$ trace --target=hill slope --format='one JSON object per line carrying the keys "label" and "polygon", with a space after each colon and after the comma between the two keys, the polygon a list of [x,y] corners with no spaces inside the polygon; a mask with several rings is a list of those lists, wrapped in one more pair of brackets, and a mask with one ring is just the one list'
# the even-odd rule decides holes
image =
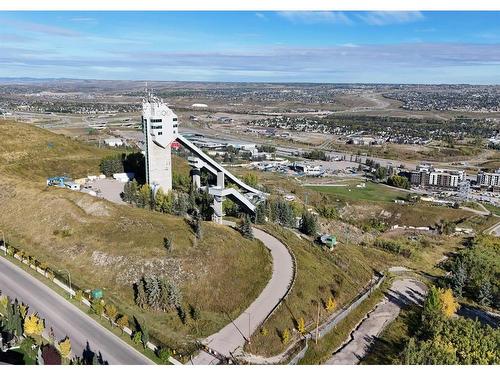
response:
{"label": "hill slope", "polygon": [[[46,187],[44,181],[47,175],[67,173],[72,176],[83,176],[89,173],[97,173],[100,158],[114,151],[98,149],[29,125],[10,122],[0,122],[0,205],[2,209],[0,228],[4,230],[9,242],[45,263],[54,270],[65,268],[70,271],[74,283],[83,289],[99,287],[105,288],[105,299],[116,304],[122,312],[146,322],[153,337],[175,347],[183,344],[186,335],[204,337],[228,323],[225,313],[235,316],[252,302],[263,288],[271,274],[271,266],[267,251],[260,242],[245,239],[234,230],[206,222],[202,240],[196,240],[189,225],[182,218],[115,204],[81,193],[53,187]],[[145,274],[150,273],[164,276],[180,284],[186,307],[193,305],[201,311],[201,319],[197,322],[189,321],[183,326],[175,312],[161,313],[141,310],[134,305],[132,284]],[[173,238],[173,250],[167,253],[163,246],[163,237]]]}

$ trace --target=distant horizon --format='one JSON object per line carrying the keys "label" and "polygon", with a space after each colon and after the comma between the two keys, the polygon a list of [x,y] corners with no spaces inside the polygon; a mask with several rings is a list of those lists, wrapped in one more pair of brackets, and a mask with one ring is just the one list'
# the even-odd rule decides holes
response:
{"label": "distant horizon", "polygon": [[171,83],[191,83],[214,84],[218,83],[223,84],[278,84],[291,85],[295,84],[326,85],[410,85],[433,86],[500,86],[500,83],[496,84],[454,83],[416,83],[380,82],[317,82],[295,81],[284,82],[278,81],[208,81],[186,80],[158,80],[136,79],[116,79],[94,78],[83,78],[61,77],[31,77],[27,76],[23,77],[4,77],[0,76],[0,81],[5,80],[22,80],[45,81],[62,81],[66,80],[70,81],[93,81],[114,82],[118,82]]}
{"label": "distant horizon", "polygon": [[46,78],[58,76],[73,79],[123,80],[156,81],[306,83],[425,84],[453,84],[500,85],[500,12],[444,11],[440,12],[412,11],[284,11],[280,12],[238,11],[147,12],[139,11],[82,11],[0,12],[0,40],[3,46],[0,61],[0,76]]}

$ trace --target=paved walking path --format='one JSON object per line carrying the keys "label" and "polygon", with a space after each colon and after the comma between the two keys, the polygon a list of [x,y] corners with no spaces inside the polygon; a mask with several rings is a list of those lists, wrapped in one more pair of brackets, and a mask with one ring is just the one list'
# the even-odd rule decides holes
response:
{"label": "paved walking path", "polygon": [[368,314],[351,334],[349,340],[324,364],[337,365],[356,365],[366,355],[375,338],[379,336],[386,326],[394,320],[399,314],[402,306],[410,304],[421,304],[426,293],[426,288],[423,283],[410,279],[396,279],[392,285],[383,301],[378,304],[373,311]]}
{"label": "paved walking path", "polygon": [[[254,302],[238,317],[234,321],[230,322],[218,332],[206,338],[203,343],[212,349],[227,357],[231,357],[231,354],[243,347],[246,341],[287,293],[293,280],[294,272],[293,259],[287,248],[278,240],[274,237],[259,229],[253,228],[254,237],[263,242],[265,246],[269,249],[273,262],[273,272],[270,280],[264,289]],[[203,364],[216,364],[218,361],[215,357],[205,352],[202,352],[192,359],[192,364],[200,365]],[[224,224],[234,226],[234,223],[225,221]],[[239,251],[242,249],[233,249]]]}

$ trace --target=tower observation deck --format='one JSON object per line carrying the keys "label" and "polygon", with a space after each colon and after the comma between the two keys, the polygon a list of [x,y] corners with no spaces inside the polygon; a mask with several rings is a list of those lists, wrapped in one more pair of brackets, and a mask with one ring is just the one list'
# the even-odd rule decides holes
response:
{"label": "tower observation deck", "polygon": [[154,188],[162,188],[166,193],[172,189],[171,145],[176,139],[178,135],[178,119],[174,112],[160,99],[149,93],[143,101],[142,125],[145,138],[145,148],[146,182]]}
{"label": "tower observation deck", "polygon": [[[142,125],[145,139],[146,182],[155,190],[161,188],[165,193],[172,189],[171,143],[177,141],[194,155],[189,161],[193,169],[193,184],[195,188],[206,189],[215,198],[212,206],[214,210],[214,221],[221,222],[223,216],[222,203],[225,197],[230,197],[250,212],[255,212],[255,204],[259,201],[265,199],[267,194],[243,182],[193,144],[179,133],[177,115],[159,98],[149,94],[143,101]],[[205,187],[200,186],[199,172],[202,168],[217,177],[217,185]],[[238,188],[225,188],[225,178]]]}

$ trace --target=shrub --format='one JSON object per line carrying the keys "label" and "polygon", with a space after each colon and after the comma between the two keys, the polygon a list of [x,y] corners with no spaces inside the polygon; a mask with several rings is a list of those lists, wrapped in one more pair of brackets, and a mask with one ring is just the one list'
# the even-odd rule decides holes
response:
{"label": "shrub", "polygon": [[170,349],[166,348],[162,348],[158,350],[157,354],[158,358],[163,362],[161,363],[168,364],[169,362],[169,360],[172,355],[172,353]]}

